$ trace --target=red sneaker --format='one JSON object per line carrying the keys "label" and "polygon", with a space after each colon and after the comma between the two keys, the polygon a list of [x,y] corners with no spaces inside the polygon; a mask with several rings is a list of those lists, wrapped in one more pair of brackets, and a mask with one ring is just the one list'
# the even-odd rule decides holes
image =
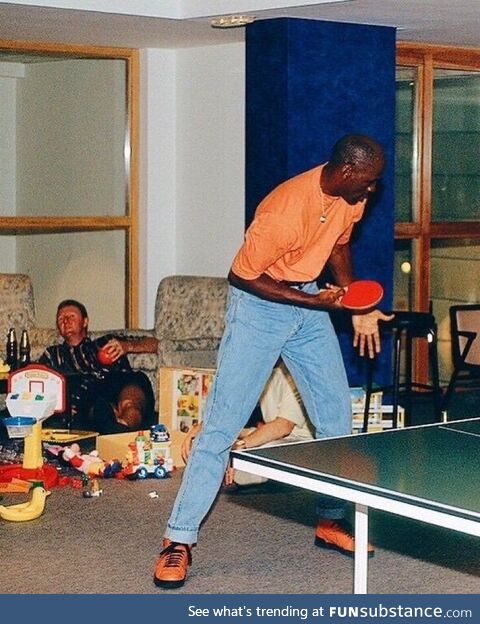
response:
{"label": "red sneaker", "polygon": [[156,586],[168,589],[172,589],[180,587],[184,584],[187,576],[188,568],[192,561],[191,552],[191,546],[175,542],[165,539],[164,544],[165,547],[160,554],[160,557],[156,565],[154,573],[154,582]]}
{"label": "red sneaker", "polygon": [[[331,520],[320,520],[316,528],[315,535],[315,545],[324,548],[336,550],[350,557],[354,556],[355,544],[355,540],[353,536],[345,527],[342,522]],[[373,557],[375,553],[373,546],[369,543],[368,546],[368,557]]]}

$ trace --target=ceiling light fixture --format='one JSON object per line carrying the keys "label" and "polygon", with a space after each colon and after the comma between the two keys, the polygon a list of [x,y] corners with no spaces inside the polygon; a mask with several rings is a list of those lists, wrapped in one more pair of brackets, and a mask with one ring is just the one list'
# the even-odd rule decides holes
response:
{"label": "ceiling light fixture", "polygon": [[232,28],[243,27],[253,22],[256,19],[252,16],[244,15],[229,15],[231,16],[226,16],[214,18],[211,21],[211,27],[216,28]]}

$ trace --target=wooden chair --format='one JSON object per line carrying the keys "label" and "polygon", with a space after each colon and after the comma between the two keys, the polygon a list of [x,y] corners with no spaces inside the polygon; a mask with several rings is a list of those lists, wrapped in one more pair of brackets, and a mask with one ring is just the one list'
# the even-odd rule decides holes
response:
{"label": "wooden chair", "polygon": [[453,393],[459,384],[465,389],[480,389],[480,304],[464,304],[450,306],[450,316],[452,359],[454,368],[443,402],[442,410],[447,410]]}

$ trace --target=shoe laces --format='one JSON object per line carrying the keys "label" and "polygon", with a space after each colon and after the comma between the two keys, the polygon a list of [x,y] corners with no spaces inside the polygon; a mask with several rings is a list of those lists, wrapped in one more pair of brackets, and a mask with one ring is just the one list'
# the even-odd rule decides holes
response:
{"label": "shoe laces", "polygon": [[165,567],[180,567],[182,564],[182,559],[187,555],[188,562],[189,566],[192,562],[191,551],[188,545],[173,542],[167,546],[160,554],[161,558],[165,556]]}
{"label": "shoe laces", "polygon": [[354,536],[352,532],[348,527],[341,523],[336,522],[333,524],[333,528],[334,528],[347,536],[352,539],[354,539]]}
{"label": "shoe laces", "polygon": [[330,521],[329,524],[324,527],[324,531],[335,531],[340,533],[353,540],[354,540],[354,536],[351,530],[343,523],[335,521]]}

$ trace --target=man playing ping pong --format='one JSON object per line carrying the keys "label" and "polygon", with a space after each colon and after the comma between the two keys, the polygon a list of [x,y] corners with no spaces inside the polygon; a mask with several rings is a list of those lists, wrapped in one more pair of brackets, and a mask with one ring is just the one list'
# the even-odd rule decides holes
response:
{"label": "man playing ping pong", "polygon": [[[318,438],[345,435],[351,433],[351,404],[349,388],[338,342],[328,312],[343,308],[341,302],[354,278],[349,241],[354,226],[362,217],[368,196],[374,192],[384,167],[383,149],[374,139],[361,135],[348,135],[338,141],[328,162],[287,180],[272,191],[260,204],[229,274],[230,291],[225,330],[219,350],[216,375],[208,397],[203,429],[195,441],[165,533],[164,546],[154,572],[155,585],[166,588],[183,586],[191,560],[191,546],[196,543],[199,527],[218,493],[228,461],[230,449],[255,406],[276,361],[281,356],[294,379]],[[345,506],[336,499],[322,496],[317,505],[319,521],[316,531],[316,543],[352,555],[355,541],[344,524]],[[378,322],[392,318],[373,308],[365,308],[362,313],[352,313],[354,344],[362,355],[374,356],[380,349]],[[319,292],[315,279],[328,264],[336,283]]]}

